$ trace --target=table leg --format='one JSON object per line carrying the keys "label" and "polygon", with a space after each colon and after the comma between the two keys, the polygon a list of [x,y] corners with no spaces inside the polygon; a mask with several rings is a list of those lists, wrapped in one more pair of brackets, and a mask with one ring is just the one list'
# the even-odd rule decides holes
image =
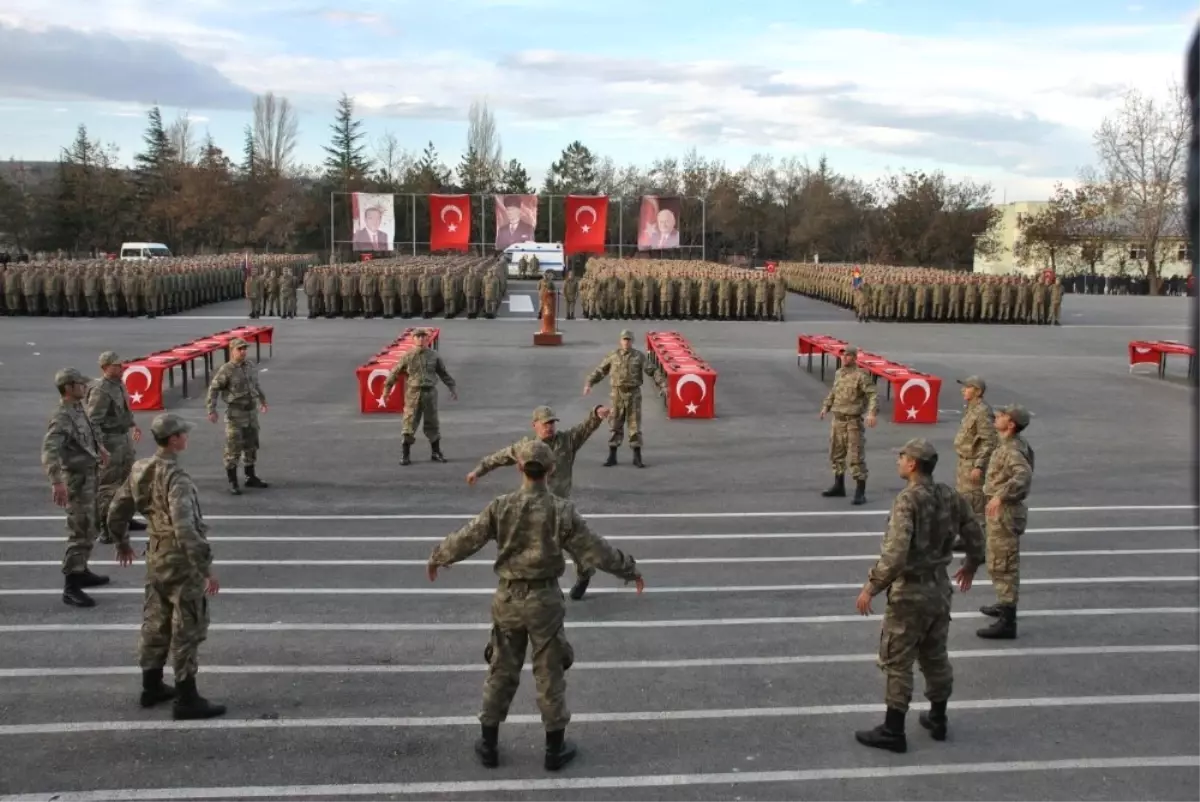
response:
{"label": "table leg", "polygon": [[255,339],[256,351],[256,362],[261,362],[261,341],[260,337]]}
{"label": "table leg", "polygon": [[174,368],[168,368],[166,372],[168,377],[169,389],[174,387]]}
{"label": "table leg", "polygon": [[180,365],[180,370],[182,378],[182,397],[185,399],[189,398],[188,389],[188,375],[187,364],[185,363]]}

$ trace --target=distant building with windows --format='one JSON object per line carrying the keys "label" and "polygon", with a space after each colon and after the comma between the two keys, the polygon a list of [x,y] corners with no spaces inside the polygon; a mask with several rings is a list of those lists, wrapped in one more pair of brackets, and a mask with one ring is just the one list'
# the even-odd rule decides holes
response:
{"label": "distant building with windows", "polygon": [[[1018,265],[1014,255],[1014,248],[1021,235],[1019,224],[1023,217],[1036,215],[1049,206],[1049,201],[1021,201],[998,206],[1001,216],[997,235],[1002,247],[994,256],[986,257],[976,252],[972,268],[975,273],[998,275],[1013,274],[1036,275],[1051,265]],[[1103,221],[1105,228],[1113,232],[1102,258],[1095,266],[1096,274],[1137,276],[1146,274],[1146,243],[1138,241],[1133,225],[1117,216]],[[1166,277],[1191,274],[1191,246],[1186,232],[1185,211],[1181,206],[1172,213],[1160,242],[1159,276]],[[1059,273],[1066,274],[1090,272],[1092,267],[1073,253],[1057,260]]]}

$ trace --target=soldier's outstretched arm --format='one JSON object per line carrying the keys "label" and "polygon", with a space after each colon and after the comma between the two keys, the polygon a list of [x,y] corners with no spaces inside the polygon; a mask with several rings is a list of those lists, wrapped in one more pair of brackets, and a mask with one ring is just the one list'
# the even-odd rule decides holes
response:
{"label": "soldier's outstretched arm", "polygon": [[177,539],[187,556],[194,570],[206,579],[210,578],[212,561],[211,549],[206,537],[198,503],[196,489],[190,477],[180,471],[169,479],[167,491],[172,525]]}
{"label": "soldier's outstretched arm", "polygon": [[382,395],[385,398],[389,396],[392,389],[398,381],[401,374],[406,372],[409,364],[411,351],[401,358],[393,367],[385,380]]}
{"label": "soldier's outstretched arm", "polygon": [[586,385],[589,387],[593,386],[603,380],[610,373],[612,365],[612,355],[606,357],[598,367],[590,373],[586,380]]}
{"label": "soldier's outstretched arm", "polygon": [[600,427],[602,420],[599,415],[600,405],[596,405],[585,420],[568,431],[568,439],[573,452],[579,451],[594,432]]}
{"label": "soldier's outstretched arm", "polygon": [[602,537],[591,531],[586,522],[572,506],[570,519],[562,546],[586,568],[597,568],[626,581],[635,581],[641,577],[633,557],[624,553],[610,544]]}
{"label": "soldier's outstretched arm", "polygon": [[481,477],[500,467],[512,466],[517,464],[516,449],[517,444],[513,444],[483,458],[471,473],[477,478]]}
{"label": "soldier's outstretched arm", "polygon": [[903,491],[893,502],[887,531],[883,539],[880,558],[870,571],[864,589],[874,596],[886,590],[902,573],[905,567],[915,524],[915,512],[912,495]]}
{"label": "soldier's outstretched arm", "polygon": [[430,566],[446,566],[468,558],[484,547],[488,541],[496,537],[495,499],[470,522],[455,532],[447,536],[433,551],[428,561]]}
{"label": "soldier's outstretched arm", "polygon": [[114,537],[118,551],[131,548],[128,534],[128,528],[135,511],[135,502],[132,492],[132,474],[127,476],[112,499],[107,511],[99,511],[104,515],[109,533]]}

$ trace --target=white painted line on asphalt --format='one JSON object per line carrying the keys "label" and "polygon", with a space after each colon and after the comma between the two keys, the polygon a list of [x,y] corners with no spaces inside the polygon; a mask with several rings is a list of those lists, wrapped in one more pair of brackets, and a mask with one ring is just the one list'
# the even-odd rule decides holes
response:
{"label": "white painted line on asphalt", "polygon": [[[222,587],[220,592],[223,596],[234,595],[289,595],[298,597],[320,595],[362,596],[377,595],[416,595],[427,596],[494,595],[496,587],[448,588],[398,588],[394,587],[370,588],[285,588],[281,587],[259,588]],[[750,593],[825,590],[859,590],[863,585],[859,583],[832,583],[775,585],[685,586],[644,587],[644,592],[657,594],[680,593]],[[1053,585],[1144,584],[1192,583],[1200,582],[1199,576],[1105,576],[1101,577],[1076,577],[1021,579],[1021,586]],[[62,594],[62,588],[0,588],[0,596],[53,596]],[[91,595],[143,595],[143,588],[101,587],[87,589]],[[626,587],[602,587],[589,589],[590,594],[635,593],[633,585]]]}
{"label": "white painted line on asphalt", "polygon": [[527,294],[510,294],[508,299],[510,311],[516,313],[532,313],[535,311],[531,296]]}
{"label": "white painted line on asphalt", "polygon": [[[675,541],[720,540],[825,539],[852,538],[882,538],[882,530],[855,532],[779,533],[736,533],[605,535],[605,539],[611,541]],[[239,543],[264,542],[403,543],[439,543],[445,536],[295,536],[291,535],[269,536],[227,536],[215,535],[208,538],[210,542]],[[1040,528],[1027,529],[1023,537],[1040,534],[1065,534],[1200,531],[1200,525],[1170,525],[1166,526],[1119,526]],[[49,542],[64,543],[65,535],[53,536],[0,536],[0,542],[17,543]],[[131,537],[132,542],[147,541],[146,537]]]}
{"label": "white painted line on asphalt", "polygon": [[[57,722],[36,724],[0,725],[0,736],[77,734],[81,733],[207,730],[348,728],[415,728],[478,725],[478,715],[427,717],[385,717],[242,719],[223,718],[206,721],[188,721],[150,720]],[[572,724],[743,719],[862,714],[879,715],[882,706],[877,703],[813,706],[598,713],[572,713]],[[953,700],[955,716],[968,711],[1030,708],[1200,704],[1200,694],[1146,694],[1142,695],[1124,695],[1011,699]],[[509,715],[506,724],[542,724],[541,715]],[[912,709],[925,710],[928,704],[914,703]]]}
{"label": "white painted line on asphalt", "polygon": [[[874,664],[878,658],[877,653],[761,657],[575,662],[571,670],[627,670],[692,669],[738,667],[759,667],[861,663]],[[481,673],[487,670],[487,665],[481,662],[466,664],[308,665],[238,665],[234,666],[204,665],[204,674],[266,675],[291,674],[298,675],[363,674]],[[1200,654],[1200,644],[1169,645],[1022,648],[949,651],[949,658],[957,659],[1024,657],[1049,657],[1178,654]],[[53,667],[0,669],[0,679],[141,675],[138,666],[96,666],[92,667]],[[529,673],[533,668],[527,664],[523,670]]]}
{"label": "white painted line on asphalt", "polygon": [[[601,620],[567,620],[566,629],[642,629],[764,626],[853,623],[877,623],[880,615],[866,617],[856,614],[811,616],[701,619]],[[427,623],[391,622],[373,623],[353,622],[337,623],[281,622],[253,623],[210,623],[209,631],[236,632],[462,632],[490,631],[492,623]],[[1147,607],[1143,608],[1082,608],[1035,610],[1021,610],[1021,618],[1050,618],[1105,617],[1128,615],[1149,616],[1200,615],[1200,607]],[[0,633],[8,634],[39,633],[135,632],[141,629],[139,623],[46,624],[0,624]],[[953,620],[985,619],[982,613],[954,611]]]}
{"label": "white painted line on asphalt", "polygon": [[[854,555],[749,556],[670,558],[654,558],[638,559],[638,565],[749,564],[771,564],[841,562],[867,562],[879,559],[879,554]],[[428,562],[424,559],[338,559],[330,560],[308,559],[284,559],[280,560],[215,560],[213,565],[229,567],[271,566],[288,567],[379,567],[424,566]],[[1021,557],[1138,556],[1200,554],[1200,549],[1125,549],[1121,550],[1091,550],[1023,551]],[[0,561],[0,568],[21,567],[52,567],[61,565],[61,560],[16,560],[12,561]],[[492,568],[495,564],[493,560],[464,560],[454,565]],[[93,566],[115,567],[119,565],[117,561],[90,561]]]}
{"label": "white painted line on asphalt", "polygon": [[[776,512],[722,512],[654,513],[648,512],[626,513],[580,513],[587,519],[701,519],[877,516],[889,514],[890,509],[867,510],[841,510],[819,510]],[[297,521],[416,520],[468,520],[474,518],[478,512],[458,514],[299,515],[284,514],[270,515],[206,515],[205,520],[262,521]],[[1116,506],[1032,507],[1029,512],[1050,513],[1195,510],[1197,505],[1120,505]],[[63,521],[64,515],[34,515],[14,516],[0,516],[0,521],[12,522],[31,521]]]}

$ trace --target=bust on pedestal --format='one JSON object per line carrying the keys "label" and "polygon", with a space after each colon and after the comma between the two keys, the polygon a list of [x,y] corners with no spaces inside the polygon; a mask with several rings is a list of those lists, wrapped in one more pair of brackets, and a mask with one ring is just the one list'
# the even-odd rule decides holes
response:
{"label": "bust on pedestal", "polygon": [[552,290],[544,289],[541,294],[540,305],[542,311],[541,318],[541,330],[534,334],[534,346],[560,346],[563,342],[562,335],[556,329],[556,304],[557,294]]}

